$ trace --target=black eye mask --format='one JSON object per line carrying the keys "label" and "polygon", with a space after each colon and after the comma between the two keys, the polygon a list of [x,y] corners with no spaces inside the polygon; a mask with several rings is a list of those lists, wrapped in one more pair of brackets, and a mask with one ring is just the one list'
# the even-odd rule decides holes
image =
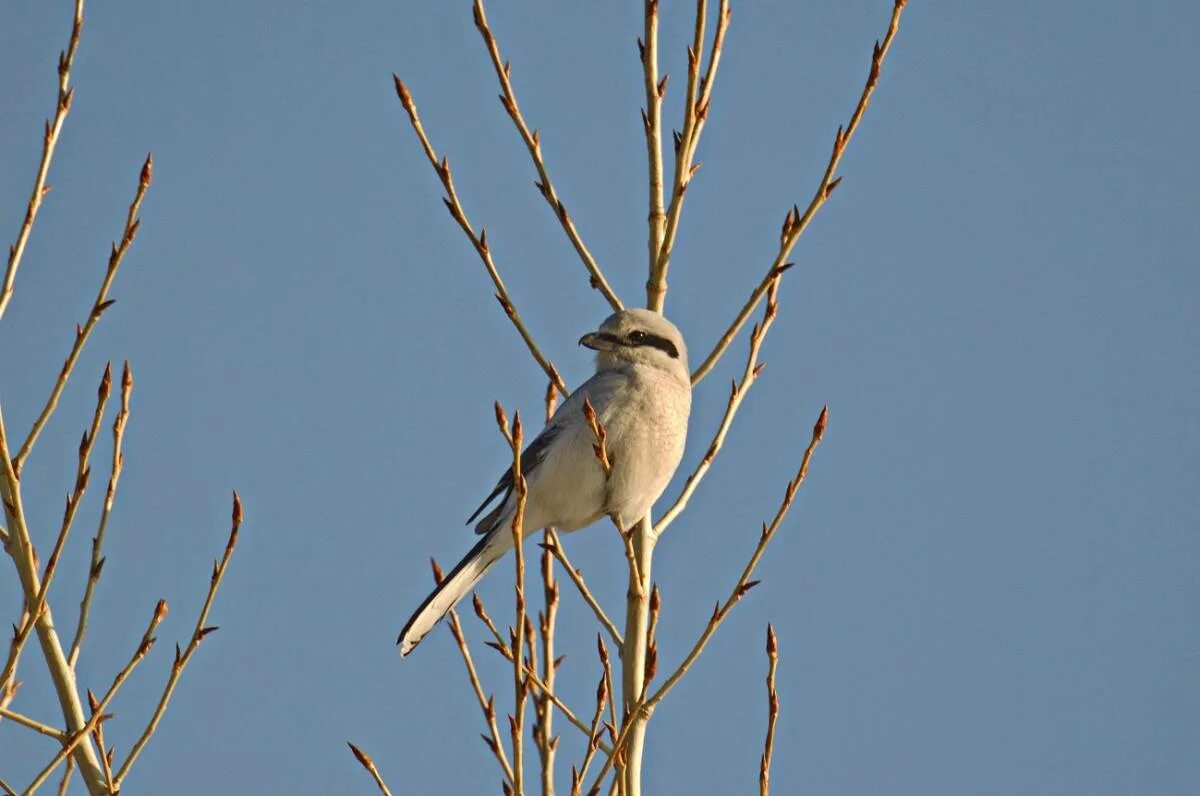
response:
{"label": "black eye mask", "polygon": [[598,335],[600,339],[603,339],[611,343],[628,347],[650,347],[657,348],[673,358],[678,359],[679,353],[674,343],[663,337],[635,329],[625,340],[610,333],[605,332]]}

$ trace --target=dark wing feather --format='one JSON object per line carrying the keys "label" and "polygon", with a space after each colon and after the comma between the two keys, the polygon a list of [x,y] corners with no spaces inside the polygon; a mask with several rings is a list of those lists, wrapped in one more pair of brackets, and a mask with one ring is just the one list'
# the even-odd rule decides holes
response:
{"label": "dark wing feather", "polygon": [[[551,444],[558,433],[560,427],[552,422],[523,450],[521,458],[521,474],[528,478],[545,458]],[[497,510],[485,517],[476,528],[476,533],[482,534],[490,530],[495,518],[491,514],[498,514],[498,509],[504,505],[512,491],[514,485],[511,465],[501,477],[493,490],[469,518],[466,524],[472,523],[497,496],[503,494]]]}

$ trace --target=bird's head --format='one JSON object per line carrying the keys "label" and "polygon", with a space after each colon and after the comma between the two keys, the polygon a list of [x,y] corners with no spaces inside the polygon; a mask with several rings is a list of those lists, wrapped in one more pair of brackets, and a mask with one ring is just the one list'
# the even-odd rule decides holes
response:
{"label": "bird's head", "polygon": [[690,384],[686,345],[679,330],[661,314],[650,310],[635,308],[616,312],[607,318],[597,331],[585,335],[579,340],[579,344],[597,351],[597,369],[602,370],[628,364],[643,365],[661,369]]}

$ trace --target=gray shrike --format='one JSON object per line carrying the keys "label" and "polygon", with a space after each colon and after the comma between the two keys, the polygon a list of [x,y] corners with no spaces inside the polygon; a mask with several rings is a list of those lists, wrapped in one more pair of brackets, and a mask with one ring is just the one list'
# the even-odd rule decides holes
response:
{"label": "gray shrike", "polygon": [[[691,384],[685,344],[678,329],[657,312],[641,309],[626,309],[609,316],[596,332],[584,335],[578,343],[597,351],[595,374],[571,394],[521,455],[521,469],[528,485],[523,527],[526,535],[547,526],[573,532],[612,514],[624,529],[645,516],[669,482],[683,455],[691,400]],[[435,624],[460,600],[513,545],[512,526],[516,504],[511,466],[467,523],[471,522],[497,497],[503,495],[499,504],[478,522],[476,531],[482,538],[417,609],[397,638],[403,655],[410,653]],[[586,397],[606,432],[606,448],[612,467],[607,478],[594,451],[594,436],[582,412]]]}

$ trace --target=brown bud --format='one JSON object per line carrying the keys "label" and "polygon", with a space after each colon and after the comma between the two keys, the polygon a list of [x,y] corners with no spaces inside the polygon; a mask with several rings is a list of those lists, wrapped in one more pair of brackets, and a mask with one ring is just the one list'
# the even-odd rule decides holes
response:
{"label": "brown bud", "polygon": [[482,602],[477,593],[473,593],[472,596],[473,607],[476,614],[481,620],[484,620],[486,613]]}
{"label": "brown bud", "polygon": [[411,94],[406,86],[397,74],[393,74],[394,83],[396,92],[404,108],[412,115],[415,111]]}
{"label": "brown bud", "polygon": [[107,364],[98,389],[98,398],[101,402],[107,399],[111,393],[112,381],[112,365],[110,360]]}
{"label": "brown bud", "polygon": [[353,743],[347,742],[348,745],[354,756],[360,764],[369,769],[374,765],[370,757],[355,745]]}
{"label": "brown bud", "polygon": [[825,431],[828,419],[828,406],[825,404],[813,428],[812,438],[819,441],[822,438]]}
{"label": "brown bud", "polygon": [[148,187],[151,183],[153,175],[153,158],[152,153],[148,153],[140,172],[139,179],[140,186],[143,190]]}
{"label": "brown bud", "polygon": [[759,579],[747,582],[738,588],[737,595],[739,599],[742,597],[761,582]]}

